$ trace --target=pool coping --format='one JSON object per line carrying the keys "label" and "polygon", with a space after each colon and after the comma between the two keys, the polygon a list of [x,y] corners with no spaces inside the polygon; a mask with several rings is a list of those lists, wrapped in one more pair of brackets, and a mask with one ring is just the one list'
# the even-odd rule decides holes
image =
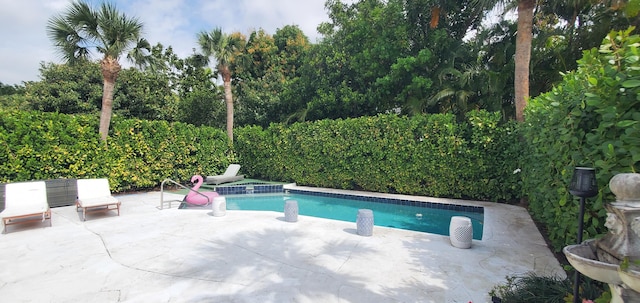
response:
{"label": "pool coping", "polygon": [[349,190],[339,190],[301,186],[293,184],[286,184],[283,189],[292,193],[301,192],[314,195],[341,198],[348,198],[365,201],[400,205],[439,209],[465,212],[480,213],[484,213],[484,207],[472,201],[448,199],[428,198],[416,196],[395,194],[391,194],[368,192]]}
{"label": "pool coping", "polygon": [[331,189],[305,186],[299,186],[295,183],[275,183],[262,183],[234,184],[222,185],[211,188],[221,195],[231,195],[254,194],[289,192],[340,198],[346,198],[364,201],[412,206],[465,212],[480,213],[484,213],[484,207],[473,201],[450,199],[436,198],[397,194],[391,194],[350,190]]}

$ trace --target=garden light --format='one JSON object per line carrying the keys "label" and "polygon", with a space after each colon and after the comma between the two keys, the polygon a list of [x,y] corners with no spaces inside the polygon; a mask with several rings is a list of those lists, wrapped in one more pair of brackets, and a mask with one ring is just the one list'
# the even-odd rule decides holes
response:
{"label": "garden light", "polygon": [[[577,241],[579,245],[582,241],[583,229],[584,207],[586,198],[595,196],[598,192],[594,168],[580,167],[576,167],[569,187],[569,191],[572,195],[580,197],[580,207],[578,221],[578,230]],[[576,269],[575,273],[573,294],[574,298],[573,303],[579,303],[579,294],[580,274]]]}

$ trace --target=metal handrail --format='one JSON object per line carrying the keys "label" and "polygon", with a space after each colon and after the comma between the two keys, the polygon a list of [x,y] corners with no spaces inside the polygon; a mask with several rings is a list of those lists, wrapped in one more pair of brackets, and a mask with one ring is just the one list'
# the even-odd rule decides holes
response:
{"label": "metal handrail", "polygon": [[[163,209],[164,201],[163,197],[164,185],[167,181],[182,188],[187,190],[192,191],[206,198],[208,202],[208,204],[211,204],[210,198],[207,196],[198,191],[178,183],[168,178],[161,183],[161,202],[160,207],[161,211]],[[169,208],[171,208],[171,205],[169,200]]]}

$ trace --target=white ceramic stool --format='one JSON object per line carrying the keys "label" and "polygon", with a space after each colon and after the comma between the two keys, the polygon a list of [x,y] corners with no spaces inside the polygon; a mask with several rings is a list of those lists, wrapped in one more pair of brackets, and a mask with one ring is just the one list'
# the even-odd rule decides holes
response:
{"label": "white ceramic stool", "polygon": [[451,219],[449,233],[452,246],[465,249],[470,248],[472,243],[473,232],[471,220],[470,218],[462,216],[453,216]]}
{"label": "white ceramic stool", "polygon": [[356,223],[357,227],[357,234],[363,236],[371,236],[373,232],[374,218],[372,210],[368,209],[359,209],[358,211]]}
{"label": "white ceramic stool", "polygon": [[226,212],[226,198],[222,196],[218,196],[213,199],[212,207],[213,215],[213,216],[218,217],[225,216]]}
{"label": "white ceramic stool", "polygon": [[296,200],[286,200],[285,202],[284,211],[285,217],[285,221],[290,222],[297,222],[298,218],[298,212],[299,212],[298,208],[298,204]]}

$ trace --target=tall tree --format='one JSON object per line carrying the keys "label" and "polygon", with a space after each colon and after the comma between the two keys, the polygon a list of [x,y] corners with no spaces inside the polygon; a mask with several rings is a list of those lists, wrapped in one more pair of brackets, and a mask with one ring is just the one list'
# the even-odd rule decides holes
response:
{"label": "tall tree", "polygon": [[[515,60],[514,82],[516,121],[524,121],[524,109],[530,95],[531,55],[532,51],[534,10],[538,7],[543,11],[547,10],[555,13],[566,22],[565,39],[569,44],[564,55],[565,59],[574,57],[578,58],[583,50],[597,45],[597,43],[588,43],[584,45],[576,45],[574,41],[576,32],[584,24],[597,25],[582,30],[583,35],[590,36],[597,41],[612,28],[624,28],[629,25],[638,24],[638,8],[637,1],[623,0],[611,1],[607,0],[587,1],[583,0],[563,1],[543,0],[545,1],[527,0],[486,0],[487,3],[500,4],[517,3],[517,26]],[[594,18],[588,22],[582,22],[581,16]],[[554,28],[558,25],[554,24]]]}
{"label": "tall tree", "polygon": [[0,109],[7,108],[23,110],[28,110],[30,106],[26,99],[25,95],[26,91],[24,86],[16,85],[7,85],[0,82]]}
{"label": "tall tree", "polygon": [[255,124],[267,127],[270,122],[276,122],[274,117],[267,117],[273,112],[272,108],[279,103],[279,96],[285,80],[277,55],[278,49],[275,44],[273,38],[262,29],[250,33],[244,52],[237,58],[236,63],[232,67],[234,74],[233,84],[236,99],[238,103],[236,109],[236,124],[240,125]]}
{"label": "tall tree", "polygon": [[300,70],[304,63],[304,59],[311,46],[303,32],[296,25],[289,25],[277,30],[273,37],[261,29],[251,32],[244,51],[231,67],[234,72],[234,78],[232,82],[236,102],[235,113],[235,125],[258,125],[266,127],[273,122],[283,122],[292,112],[291,108],[297,107],[297,98],[306,99],[295,91],[298,85],[295,80],[300,76]]}
{"label": "tall tree", "polygon": [[473,81],[477,84],[486,86],[484,91],[480,92],[480,102],[485,104],[487,110],[492,111],[501,110],[504,120],[515,119],[513,76],[514,77],[515,64],[513,59],[515,54],[515,35],[517,24],[508,20],[503,20],[492,25],[488,29],[481,28],[477,35],[470,40],[471,47],[471,52],[478,54],[477,61],[477,67],[485,71],[486,80]]}
{"label": "tall tree", "polygon": [[404,20],[403,0],[384,1],[380,0],[363,0],[349,5],[337,0],[328,0],[325,5],[329,13],[329,21],[318,26],[318,31],[324,36],[320,44],[313,48],[302,72],[302,77],[313,76],[304,80],[299,84],[315,86],[308,89],[313,94],[307,97],[304,117],[309,120],[329,118],[333,119],[377,114],[395,108],[390,99],[377,96],[381,93],[376,88],[376,82],[378,78],[388,75],[391,68],[398,58],[404,56],[410,48],[410,42],[407,36],[407,25]]}
{"label": "tall tree", "polygon": [[499,5],[507,5],[510,9],[512,4],[517,4],[517,26],[515,59],[514,78],[515,104],[516,120],[521,122],[524,121],[524,108],[529,97],[529,79],[530,71],[531,49],[533,34],[533,20],[534,10],[536,6],[536,0],[481,0],[478,7],[489,8]]}
{"label": "tall tree", "polygon": [[243,47],[245,42],[241,35],[235,34],[230,35],[223,33],[219,27],[209,32],[202,31],[197,35],[198,41],[203,53],[207,57],[214,57],[217,65],[217,69],[223,81],[224,95],[227,112],[227,133],[230,141],[233,142],[234,105],[231,86],[232,74],[231,65],[234,59],[239,53]]}
{"label": "tall tree", "polygon": [[96,113],[100,111],[101,101],[103,94],[103,79],[99,62],[84,61],[73,64],[67,64],[41,63],[40,71],[40,81],[26,82],[26,94],[29,98],[32,109],[47,112],[56,112],[69,114],[84,113]]}
{"label": "tall tree", "polygon": [[178,92],[180,100],[178,114],[178,120],[187,123],[198,125],[204,125],[221,128],[225,128],[225,109],[223,88],[215,84],[215,80],[217,76],[211,68],[207,67],[207,59],[201,54],[196,53],[194,48],[194,53],[190,56],[184,59],[172,60],[171,66],[174,66],[177,79],[173,89]]}
{"label": "tall tree", "polygon": [[10,95],[20,93],[24,91],[24,87],[21,87],[17,85],[13,85],[13,86],[6,84],[2,84],[4,83],[0,82],[0,95]]}
{"label": "tall tree", "polygon": [[82,1],[72,3],[65,13],[52,17],[48,22],[46,31],[65,61],[72,63],[90,59],[92,48],[103,56],[100,63],[103,79],[103,90],[101,114],[100,119],[99,132],[103,141],[107,139],[112,112],[114,88],[121,66],[118,59],[127,52],[127,58],[138,65],[143,65],[151,48],[147,40],[141,37],[143,24],[136,18],[130,18],[119,12],[113,4],[103,2],[97,9]]}
{"label": "tall tree", "polygon": [[533,26],[533,16],[535,4],[535,0],[518,0],[518,8],[516,44],[515,57],[514,85],[515,97],[516,120],[520,122],[524,122],[524,112],[529,96],[529,81],[530,69],[531,49],[533,34],[532,30]]}

